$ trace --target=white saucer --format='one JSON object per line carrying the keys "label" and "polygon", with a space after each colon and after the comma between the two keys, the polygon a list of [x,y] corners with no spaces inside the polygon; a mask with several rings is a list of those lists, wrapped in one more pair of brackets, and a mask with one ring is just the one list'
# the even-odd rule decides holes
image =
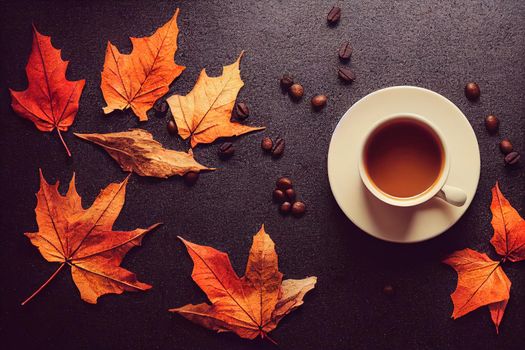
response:
{"label": "white saucer", "polygon": [[[373,236],[388,241],[403,243],[418,242],[432,238],[444,232],[460,219],[472,201],[478,185],[480,173],[480,155],[476,136],[469,122],[459,108],[446,98],[439,94],[423,88],[408,86],[397,86],[376,91],[362,98],[347,111],[339,122],[332,136],[328,153],[328,175],[331,188],[338,205],[350,220],[361,229]],[[461,207],[455,207],[437,198],[415,207],[404,208],[391,206],[380,201],[366,189],[360,178],[358,168],[359,150],[366,133],[376,121],[385,116],[397,113],[415,113],[426,117],[437,126],[444,135],[449,149],[451,165],[447,184],[463,189],[467,195],[467,202]]]}

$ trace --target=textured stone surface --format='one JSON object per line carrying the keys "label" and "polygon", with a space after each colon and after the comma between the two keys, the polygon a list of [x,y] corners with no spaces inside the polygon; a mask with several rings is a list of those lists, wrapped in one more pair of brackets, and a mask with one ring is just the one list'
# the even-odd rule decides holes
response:
{"label": "textured stone surface", "polygon": [[[94,349],[275,349],[271,344],[258,340],[251,343],[227,334],[216,335],[167,312],[168,308],[206,300],[190,277],[192,264],[176,235],[229,252],[235,268],[242,274],[252,236],[263,222],[277,244],[281,269],[287,277],[319,276],[318,287],[306,297],[306,304],[284,320],[272,335],[283,349],[524,349],[525,266],[519,263],[505,268],[512,282],[511,297],[498,337],[485,307],[456,321],[450,319],[452,305],[449,295],[455,287],[455,273],[439,262],[446,253],[469,246],[496,257],[488,241],[492,234],[489,211],[490,188],[498,179],[505,194],[524,215],[525,169],[507,170],[497,146],[501,137],[509,137],[517,150],[524,150],[525,110],[525,3],[521,1],[344,1],[341,22],[334,28],[326,26],[326,15],[333,3],[320,1],[140,1],[117,3],[100,1],[66,1],[60,2],[2,1],[0,12],[1,71],[0,110],[1,183],[2,199],[0,246],[1,281],[0,327],[3,349],[21,348]],[[103,100],[99,85],[107,40],[128,51],[132,48],[128,36],[145,36],[169,19],[176,7],[181,6],[179,50],[175,61],[187,67],[170,91],[185,94],[191,89],[201,68],[218,75],[222,65],[233,62],[241,50],[247,50],[241,69],[246,84],[239,97],[250,105],[250,125],[266,125],[268,130],[235,139],[236,155],[226,162],[217,158],[217,144],[196,148],[196,160],[220,170],[202,175],[194,188],[186,187],[180,178],[161,180],[133,176],[128,186],[127,202],[115,226],[126,230],[160,221],[165,225],[144,239],[143,247],[133,250],[123,262],[143,280],[155,286],[150,292],[103,297],[95,307],[81,301],[68,273],[63,273],[25,308],[18,304],[48,278],[57,266],[45,262],[22,233],[37,229],[34,215],[39,167],[49,181],[67,182],[77,172],[77,189],[89,205],[103,186],[126,176],[103,150],[73,137],[72,132],[114,132],[137,126],[136,118],[124,113],[108,116],[102,115]],[[329,190],[326,168],[326,155],[331,133],[343,113],[361,97],[379,88],[403,84],[417,85],[437,91],[456,103],[467,115],[479,140],[482,162],[480,188],[469,210],[453,228],[435,240],[413,245],[390,244],[368,237],[344,217]],[[63,58],[71,61],[67,74],[70,79],[87,79],[76,122],[65,136],[74,156],[69,161],[55,133],[45,134],[12,112],[7,86],[23,90],[27,85],[24,69],[30,51],[32,22],[62,50]],[[275,179],[285,174],[295,180],[298,198],[307,202],[307,213],[302,219],[282,218],[270,198]],[[355,49],[350,64],[358,78],[351,86],[340,84],[336,75],[338,45],[348,39]],[[188,145],[165,131],[166,120],[153,117],[140,126],[150,131],[164,146],[182,150]],[[294,103],[280,92],[278,79],[283,72],[291,72],[306,90],[302,102]],[[261,153],[260,142],[265,135],[286,137],[286,153],[279,161]],[[463,95],[464,84],[471,80],[478,82],[482,92],[480,102],[470,103]],[[483,119],[492,112],[502,120],[499,134],[491,137],[484,128]],[[329,96],[328,106],[321,112],[312,112],[308,99],[318,92]],[[391,298],[381,293],[385,284],[392,284],[397,291]]]}

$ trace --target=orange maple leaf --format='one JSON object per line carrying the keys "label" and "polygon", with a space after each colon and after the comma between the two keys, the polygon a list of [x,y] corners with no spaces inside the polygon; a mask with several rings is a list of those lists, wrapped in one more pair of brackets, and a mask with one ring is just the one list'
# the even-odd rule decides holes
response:
{"label": "orange maple leaf", "polygon": [[465,249],[452,254],[443,261],[453,267],[458,274],[458,286],[451,296],[454,304],[453,318],[458,318],[481,306],[488,305],[492,320],[496,327],[497,334],[510,296],[511,283],[500,265],[508,260],[513,262],[525,260],[525,224],[524,220],[501,193],[498,182],[492,189],[492,198],[491,209],[493,216],[491,223],[494,229],[494,233],[491,242],[497,253],[503,257],[499,262],[489,259],[487,255],[479,253],[470,249]]}
{"label": "orange maple leaf", "polygon": [[207,295],[212,304],[203,303],[196,305],[189,304],[182,307],[169,310],[180,314],[191,321],[218,332],[233,332],[242,338],[253,339],[260,336],[274,342],[267,334],[276,328],[278,323],[284,316],[303,304],[303,298],[307,292],[314,288],[317,281],[316,277],[310,277],[300,280],[288,280],[282,281],[282,274],[278,269],[278,259],[275,249],[274,243],[263,228],[254,236],[244,277],[239,278],[232,267],[227,254],[210,247],[198,245],[187,241],[179,237],[183,242],[194,263],[192,278]]}
{"label": "orange maple leaf", "polygon": [[255,131],[264,129],[264,127],[253,127],[230,121],[231,114],[239,91],[244,84],[241,79],[239,66],[243,52],[233,64],[223,67],[223,75],[216,77],[209,77],[203,68],[193,89],[186,96],[176,95],[166,98],[177,126],[179,135],[184,139],[191,138],[191,148],[200,143],[210,143],[221,137],[227,137],[236,136]]}
{"label": "orange maple leaf", "polygon": [[488,305],[494,323],[497,331],[501,322],[507,303],[510,297],[510,291],[511,283],[501,267],[501,262],[492,260],[485,254],[467,248],[453,253],[443,261],[455,269],[458,275],[458,280],[456,289],[451,295],[454,306],[452,318],[456,319],[482,306]]}
{"label": "orange maple leaf", "polygon": [[131,108],[141,122],[148,119],[146,113],[158,99],[168,92],[170,84],[181,74],[185,67],[175,64],[174,57],[177,47],[178,28],[177,24],[178,8],[172,18],[149,37],[139,38],[130,37],[133,47],[131,54],[121,54],[115,46],[108,42],[104,66],[102,73],[101,88],[107,106],[102,109],[107,114],[115,110],[122,110]]}
{"label": "orange maple leaf", "polygon": [[41,254],[47,261],[60,263],[59,267],[45,283],[21,305],[24,305],[43,289],[58,273],[66,265],[70,265],[73,280],[80,292],[82,299],[89,303],[96,303],[99,296],[110,293],[120,294],[124,291],[145,291],[152,286],[138,281],[135,274],[119,266],[130,248],[140,245],[144,235],[160,224],[155,224],[145,229],[138,229],[131,231],[113,231],[112,227],[124,204],[126,186],[129,176],[123,182],[110,184],[99,194],[90,208],[86,210],[82,208],[81,199],[76,190],[74,174],[65,197],[58,192],[59,183],[48,185],[40,170],[41,187],[37,195],[37,206],[35,210],[39,231],[25,234],[39,250]]}
{"label": "orange maple leaf", "polygon": [[51,37],[41,35],[33,25],[33,37],[32,50],[26,68],[28,87],[25,91],[15,91],[9,88],[12,99],[11,105],[13,109],[19,116],[31,120],[40,131],[51,132],[56,128],[61,141],[70,157],[71,154],[60,132],[65,131],[72,125],[78,110],[80,97],[85,84],[85,80],[71,81],[67,80],[66,73],[68,62],[61,59],[61,50],[54,48],[51,43]]}
{"label": "orange maple leaf", "polygon": [[525,260],[525,221],[511,205],[501,192],[497,183],[492,189],[492,198],[491,209],[493,216],[491,223],[494,229],[494,233],[491,242],[498,254],[504,257],[504,260],[509,260],[515,262]]}

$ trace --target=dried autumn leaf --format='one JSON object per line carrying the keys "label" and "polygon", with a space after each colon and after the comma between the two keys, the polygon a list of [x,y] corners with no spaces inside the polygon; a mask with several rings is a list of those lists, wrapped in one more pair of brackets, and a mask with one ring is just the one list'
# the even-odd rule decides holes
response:
{"label": "dried autumn leaf", "polygon": [[265,337],[272,341],[267,334],[273,330],[284,316],[303,304],[303,296],[316,285],[316,277],[310,277],[300,280],[288,280],[282,281],[282,274],[278,269],[278,258],[275,250],[274,243],[263,228],[254,236],[244,277],[239,278],[232,267],[227,254],[210,247],[197,245],[181,238],[194,263],[192,278],[207,295],[212,305],[205,303],[194,305],[190,304],[169,310],[180,314],[191,321],[218,332],[234,332],[242,338],[253,339],[258,336]]}
{"label": "dried autumn leaf", "polygon": [[492,189],[492,198],[491,209],[493,216],[491,223],[494,229],[494,233],[491,242],[498,254],[513,262],[525,260],[525,221],[511,205],[501,192],[497,183]]}
{"label": "dried autumn leaf", "polygon": [[54,48],[51,43],[51,37],[41,35],[33,25],[33,37],[32,50],[26,68],[28,87],[25,91],[15,91],[10,89],[12,100],[11,104],[14,111],[21,117],[31,120],[40,131],[51,132],[56,128],[61,141],[70,157],[71,154],[60,132],[65,131],[72,125],[78,110],[80,97],[85,84],[85,80],[71,81],[67,80],[66,73],[68,62],[61,59],[61,50]]}
{"label": "dried autumn leaf", "polygon": [[67,194],[63,197],[58,191],[59,183],[49,185],[40,171],[41,186],[37,196],[36,216],[39,232],[25,234],[39,250],[41,254],[47,261],[60,263],[59,267],[45,283],[22,304],[26,303],[42,290],[58,273],[66,265],[70,265],[73,280],[80,292],[82,299],[89,303],[96,303],[99,296],[110,293],[120,294],[124,291],[144,291],[152,287],[137,280],[136,275],[120,266],[124,257],[131,248],[139,246],[144,235],[160,224],[155,224],[145,229],[138,229],[131,231],[113,231],[112,227],[122,208],[125,200],[125,190],[129,175],[123,182],[110,184],[99,194],[89,209],[83,209],[80,197],[75,188],[75,175],[71,180]]}
{"label": "dried autumn leaf", "polygon": [[170,83],[181,74],[185,67],[175,64],[174,57],[177,47],[178,28],[177,23],[178,9],[168,22],[149,37],[139,38],[130,37],[133,47],[131,54],[121,54],[115,46],[108,42],[104,66],[102,73],[101,88],[107,106],[102,109],[107,114],[115,110],[122,110],[131,108],[141,122],[148,119],[146,113],[158,99],[168,92]]}
{"label": "dried autumn leaf", "polygon": [[184,139],[191,138],[191,148],[200,143],[210,143],[218,138],[236,136],[258,130],[264,129],[264,127],[252,127],[231,121],[231,114],[238,92],[244,84],[241,79],[239,65],[242,56],[242,52],[237,61],[230,65],[224,66],[222,75],[217,77],[209,77],[204,68],[202,71],[192,91],[185,96],[173,95],[167,99],[180,136]]}
{"label": "dried autumn leaf", "polygon": [[501,322],[507,303],[510,297],[510,291],[511,283],[501,267],[501,262],[491,260],[486,254],[483,254],[467,248],[460,251],[456,251],[446,258],[443,262],[455,269],[458,275],[458,280],[456,289],[451,295],[454,306],[452,316],[455,320],[482,306],[488,305],[494,323],[497,331]]}
{"label": "dried autumn leaf", "polygon": [[163,148],[159,142],[155,141],[150,133],[141,129],[133,129],[125,132],[98,134],[82,134],[74,133],[77,137],[94,143],[102,147],[109,153],[112,158],[116,160],[124,171],[134,172],[141,176],[150,176],[164,178],[175,175],[183,175],[189,171],[196,172],[203,170],[215,170],[212,168],[208,168],[200,164],[194,159],[191,149],[188,153],[171,150]]}

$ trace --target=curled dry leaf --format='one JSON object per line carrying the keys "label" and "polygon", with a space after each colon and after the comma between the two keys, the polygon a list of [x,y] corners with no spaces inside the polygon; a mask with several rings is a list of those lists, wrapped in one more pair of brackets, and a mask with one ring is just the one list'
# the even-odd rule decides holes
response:
{"label": "curled dry leaf", "polygon": [[455,252],[446,258],[443,262],[455,269],[458,275],[458,280],[456,289],[451,295],[454,306],[452,316],[455,320],[482,306],[489,305],[490,313],[497,330],[501,322],[505,308],[510,297],[510,291],[511,283],[501,267],[499,261],[493,261],[486,255],[467,248],[463,250]]}
{"label": "curled dry leaf", "polygon": [[492,198],[491,209],[493,216],[491,223],[494,229],[494,233],[491,242],[498,254],[504,257],[504,260],[508,260],[514,262],[525,260],[525,221],[511,205],[501,192],[497,183],[492,189]]}
{"label": "curled dry leaf", "polygon": [[125,291],[144,291],[152,287],[137,280],[136,275],[120,266],[124,257],[130,249],[141,244],[142,237],[160,224],[155,224],[145,229],[136,229],[132,231],[113,231],[112,227],[124,204],[126,186],[129,176],[122,183],[112,183],[102,190],[89,209],[82,209],[81,198],[76,191],[74,175],[71,181],[67,194],[63,197],[58,191],[59,183],[49,185],[40,171],[41,186],[37,196],[36,216],[39,232],[25,234],[46,260],[60,264],[55,273],[21,305],[26,303],[42,290],[66,265],[70,265],[73,280],[80,292],[81,298],[88,303],[96,303],[99,296],[110,293],[120,294]]}
{"label": "curled dry leaf", "polygon": [[181,74],[185,67],[175,64],[174,57],[177,47],[178,28],[177,24],[178,8],[173,17],[150,37],[138,38],[130,38],[133,48],[131,54],[121,54],[114,45],[108,42],[101,82],[101,87],[107,106],[102,109],[107,114],[115,110],[122,110],[131,108],[141,122],[148,119],[146,113],[158,99],[168,92],[170,83]]}
{"label": "curled dry leaf", "polygon": [[181,238],[194,263],[192,278],[206,294],[212,304],[203,303],[196,305],[189,304],[182,307],[169,310],[179,314],[191,321],[218,332],[233,332],[242,338],[253,339],[260,336],[274,342],[268,337],[268,333],[276,328],[279,322],[284,316],[303,304],[303,299],[306,293],[315,287],[317,277],[310,277],[300,280],[288,280],[282,281],[282,274],[278,269],[278,258],[275,250],[274,243],[263,228],[254,236],[244,277],[239,278],[232,267],[227,254],[210,247],[197,245]]}
{"label": "curled dry leaf", "polygon": [[180,136],[184,139],[191,138],[191,148],[200,143],[210,143],[218,138],[236,136],[258,130],[264,129],[264,127],[252,127],[231,121],[231,115],[238,92],[244,84],[241,79],[239,66],[242,55],[232,64],[224,67],[222,75],[217,77],[209,77],[203,69],[192,91],[185,96],[173,95],[167,99]]}
{"label": "curled dry leaf", "polygon": [[164,178],[175,175],[183,175],[189,172],[199,172],[203,170],[215,170],[212,168],[208,168],[200,164],[193,158],[193,154],[191,150],[187,153],[166,149],[158,142],[154,140],[151,134],[145,130],[139,129],[134,129],[124,132],[101,134],[74,134],[78,137],[90,141],[104,148],[110,155],[121,167],[125,171],[134,172],[141,176],[150,176]]}
{"label": "curled dry leaf", "polygon": [[33,37],[32,50],[26,68],[26,72],[29,85],[25,91],[15,91],[10,89],[13,110],[21,117],[31,120],[40,131],[51,132],[56,128],[61,141],[65,148],[68,155],[72,156],[60,132],[65,131],[72,125],[78,110],[80,97],[85,84],[85,80],[69,81],[66,77],[68,62],[61,59],[61,51],[53,47],[49,36],[41,35],[33,25]]}

